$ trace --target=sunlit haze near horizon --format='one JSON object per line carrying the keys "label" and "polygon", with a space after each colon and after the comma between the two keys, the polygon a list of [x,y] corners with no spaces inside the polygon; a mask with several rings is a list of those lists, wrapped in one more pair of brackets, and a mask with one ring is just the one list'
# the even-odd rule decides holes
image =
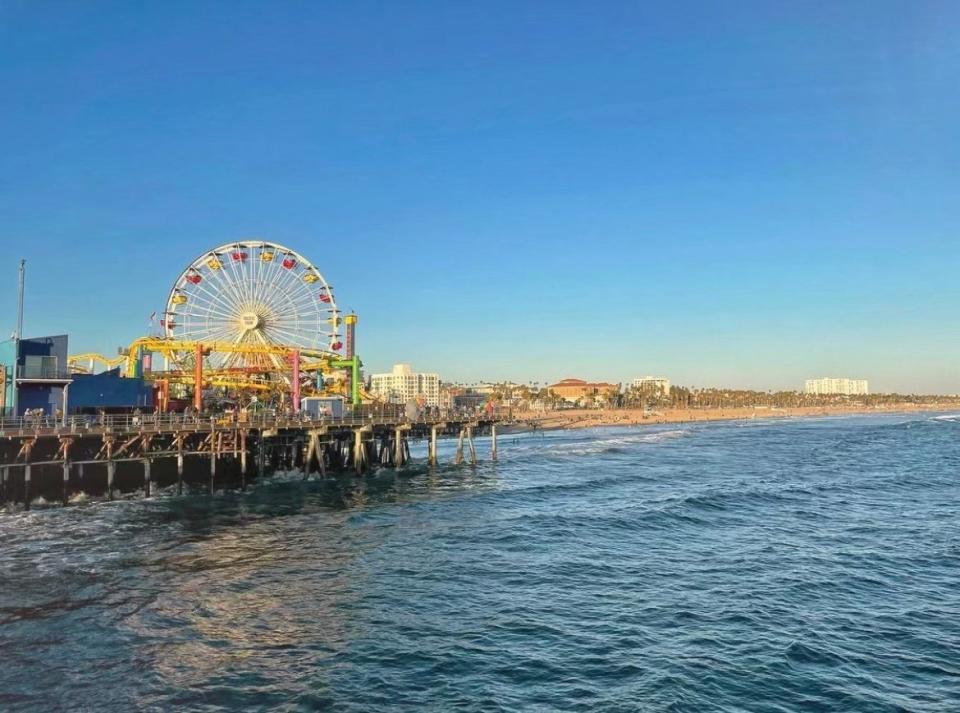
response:
{"label": "sunlit haze near horizon", "polygon": [[309,256],[335,288],[339,307],[359,313],[358,350],[371,374],[401,361],[449,380],[551,381],[568,377],[621,382],[653,374],[683,385],[797,389],[811,376],[869,378],[871,391],[960,393],[960,179],[959,4],[950,2],[532,3],[57,3],[0,0],[0,135],[4,140],[0,172],[0,329],[5,337],[15,326],[17,262],[27,259],[26,336],[69,333],[71,352],[110,352],[148,331],[149,314],[162,310],[172,281],[203,250],[244,237],[276,241]]}

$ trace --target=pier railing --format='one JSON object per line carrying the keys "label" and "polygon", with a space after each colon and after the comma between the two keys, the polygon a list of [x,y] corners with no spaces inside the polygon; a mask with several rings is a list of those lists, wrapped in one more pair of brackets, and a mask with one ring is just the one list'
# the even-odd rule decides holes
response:
{"label": "pier railing", "polygon": [[63,418],[48,416],[24,416],[16,418],[0,418],[0,436],[35,435],[60,435],[94,433],[167,432],[187,430],[202,431],[232,428],[267,429],[313,429],[325,427],[358,427],[368,425],[428,425],[452,421],[461,422],[475,421],[498,422],[510,420],[510,413],[506,410],[478,413],[467,413],[460,411],[436,411],[411,417],[399,410],[369,410],[339,416],[281,413],[246,413],[202,414],[165,413],[91,415],[73,415]]}

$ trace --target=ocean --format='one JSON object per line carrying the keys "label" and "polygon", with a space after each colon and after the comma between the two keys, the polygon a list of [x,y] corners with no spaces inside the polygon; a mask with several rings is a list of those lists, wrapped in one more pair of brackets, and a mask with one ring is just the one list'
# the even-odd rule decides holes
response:
{"label": "ocean", "polygon": [[[368,477],[305,481],[293,472],[259,481],[246,492],[176,494],[0,513],[0,711],[312,711],[960,711],[960,416],[914,414],[616,428],[501,436],[499,463],[488,462],[489,443],[479,439],[480,465],[380,471]],[[451,463],[453,444],[442,444],[441,460]]]}

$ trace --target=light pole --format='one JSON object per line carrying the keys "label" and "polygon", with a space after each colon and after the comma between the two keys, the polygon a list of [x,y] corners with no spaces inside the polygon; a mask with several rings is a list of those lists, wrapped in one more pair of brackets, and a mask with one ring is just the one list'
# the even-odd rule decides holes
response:
{"label": "light pole", "polygon": [[19,267],[18,284],[18,296],[17,319],[16,329],[14,337],[14,355],[12,392],[13,416],[17,416],[19,403],[19,387],[17,381],[18,377],[20,353],[20,345],[22,337],[23,313],[25,273],[25,268],[26,260],[21,258]]}

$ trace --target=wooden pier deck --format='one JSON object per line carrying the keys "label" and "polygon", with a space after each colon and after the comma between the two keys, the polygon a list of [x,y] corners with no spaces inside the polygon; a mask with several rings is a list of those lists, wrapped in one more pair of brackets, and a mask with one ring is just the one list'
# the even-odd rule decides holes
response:
{"label": "wooden pier deck", "polygon": [[473,436],[485,432],[492,435],[490,459],[497,460],[496,427],[511,420],[504,415],[470,416],[448,414],[410,419],[400,412],[380,411],[335,418],[311,418],[301,414],[232,414],[194,417],[177,414],[74,416],[59,421],[49,418],[0,420],[0,503],[19,502],[29,509],[32,497],[61,500],[65,505],[80,488],[86,493],[102,493],[111,499],[119,492],[141,489],[149,497],[152,486],[176,484],[178,493],[183,493],[184,481],[196,484],[198,476],[203,477],[210,492],[227,479],[245,489],[248,478],[282,469],[300,469],[306,474],[351,471],[361,474],[373,467],[401,468],[410,461],[409,440],[428,440],[428,465],[437,465],[437,439],[444,437],[458,438],[454,463],[478,462]]}

